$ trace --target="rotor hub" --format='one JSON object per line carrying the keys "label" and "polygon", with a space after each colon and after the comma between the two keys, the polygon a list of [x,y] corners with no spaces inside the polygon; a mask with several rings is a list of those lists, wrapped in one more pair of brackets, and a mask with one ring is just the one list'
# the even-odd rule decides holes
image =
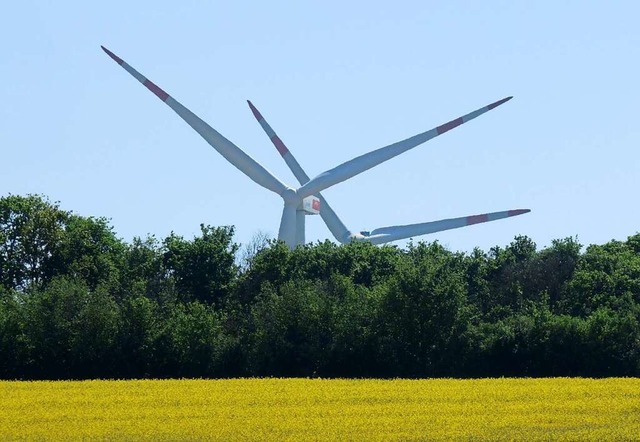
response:
{"label": "rotor hub", "polygon": [[300,204],[301,200],[295,190],[291,188],[288,188],[281,193],[281,197],[283,198],[286,205],[296,205],[296,206]]}

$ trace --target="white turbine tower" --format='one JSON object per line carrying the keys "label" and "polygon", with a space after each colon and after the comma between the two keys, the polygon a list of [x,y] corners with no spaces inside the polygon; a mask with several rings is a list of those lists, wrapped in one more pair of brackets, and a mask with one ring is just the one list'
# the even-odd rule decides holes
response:
{"label": "white turbine tower", "polygon": [[[325,189],[350,178],[452,129],[498,106],[512,98],[509,97],[418,135],[357,157],[319,175],[296,189],[286,185],[248,155],[168,94],[102,45],[103,50],[116,62],[172,109],[228,161],[255,182],[281,196],[284,202],[278,238],[283,241],[292,249],[298,242],[296,231],[301,217],[296,213],[303,205],[305,199]],[[301,223],[305,224],[303,215]]]}
{"label": "white turbine tower", "polygon": [[[320,193],[314,195],[320,200],[320,215],[323,220],[337,241],[344,243],[354,240],[362,240],[371,242],[375,244],[381,244],[393,241],[467,226],[475,224],[493,221],[519,215],[530,212],[530,209],[520,209],[489,213],[408,225],[384,227],[368,232],[352,232],[347,228]],[[291,152],[255,106],[248,99],[248,103],[253,114],[282,157],[293,174],[301,185],[310,181],[309,177],[297,161]],[[296,236],[304,238],[304,224],[301,229]],[[485,112],[502,103],[498,102],[488,106]]]}

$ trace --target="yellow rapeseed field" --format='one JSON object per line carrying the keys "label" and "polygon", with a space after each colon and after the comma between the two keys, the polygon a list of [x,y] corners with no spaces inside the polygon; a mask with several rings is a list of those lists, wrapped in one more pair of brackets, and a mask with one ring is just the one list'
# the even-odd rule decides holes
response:
{"label": "yellow rapeseed field", "polygon": [[640,379],[560,379],[416,380],[237,379],[231,380],[163,380],[52,382],[0,382],[0,440],[105,440],[398,440],[640,440]]}

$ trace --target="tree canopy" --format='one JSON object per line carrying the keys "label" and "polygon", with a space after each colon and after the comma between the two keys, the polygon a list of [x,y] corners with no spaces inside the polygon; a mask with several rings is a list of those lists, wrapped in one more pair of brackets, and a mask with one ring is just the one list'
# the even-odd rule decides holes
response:
{"label": "tree canopy", "polygon": [[640,233],[621,241],[584,247],[574,238],[559,239],[540,251],[531,237],[517,236],[508,246],[463,253],[448,250],[437,242],[413,242],[403,249],[392,245],[376,246],[362,242],[339,245],[326,241],[289,250],[284,244],[261,237],[246,247],[234,242],[234,227],[200,225],[200,234],[190,239],[171,233],[165,238],[134,238],[130,244],[117,237],[107,218],[80,216],[39,195],[0,197],[0,378],[22,379],[275,376],[370,377],[589,376],[640,376]]}

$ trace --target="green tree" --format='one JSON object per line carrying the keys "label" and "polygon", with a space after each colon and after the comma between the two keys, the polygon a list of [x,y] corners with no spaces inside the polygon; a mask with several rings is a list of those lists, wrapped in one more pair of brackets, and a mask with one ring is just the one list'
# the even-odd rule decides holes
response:
{"label": "green tree", "polygon": [[57,250],[70,214],[59,209],[58,204],[49,202],[45,197],[36,195],[20,196],[10,195],[0,198],[0,284],[6,288],[23,291],[29,288],[38,286],[49,281],[55,274],[57,269],[52,265],[51,259]]}
{"label": "green tree", "polygon": [[70,370],[74,355],[72,355],[72,341],[77,338],[79,332],[84,324],[79,322],[80,313],[89,301],[89,290],[84,282],[70,279],[66,277],[58,277],[53,279],[46,289],[32,293],[26,300],[25,333],[25,341],[28,346],[29,358],[28,364],[25,368],[28,377],[43,379],[65,379],[71,376]]}
{"label": "green tree", "polygon": [[637,376],[640,372],[640,324],[638,319],[640,315],[640,309],[636,306],[635,311],[616,312],[607,307],[601,307],[591,314],[587,321],[587,331],[586,336],[587,346],[586,351],[588,355],[585,362],[588,376]]}
{"label": "green tree", "polygon": [[178,292],[183,296],[185,301],[196,300],[208,303],[214,303],[223,299],[229,294],[237,276],[238,268],[234,258],[239,246],[233,242],[234,229],[230,227],[212,227],[201,224],[201,236],[195,237],[192,241],[188,241],[183,238],[172,233],[164,242],[164,266],[169,275],[174,278]]}
{"label": "green tree", "polygon": [[112,292],[120,291],[120,273],[124,266],[125,244],[117,238],[106,218],[82,217],[71,213],[66,221],[64,234],[60,239],[52,258],[57,274],[67,275],[74,279],[83,280],[88,286],[90,290],[95,290],[100,284]]}
{"label": "green tree", "polygon": [[111,295],[102,287],[86,295],[69,325],[71,334],[69,344],[69,359],[70,376],[77,378],[105,378],[112,377],[120,368],[117,364],[121,350],[120,340],[121,336],[121,314],[119,306]]}
{"label": "green tree", "polygon": [[26,314],[24,306],[23,294],[16,292],[6,290],[0,286],[0,379],[23,378],[25,375],[25,367],[29,359],[28,344],[25,335],[25,326]]}
{"label": "green tree", "polygon": [[330,339],[327,350],[327,356],[323,364],[318,371],[321,376],[341,377],[384,376],[384,372],[380,367],[378,350],[379,344],[378,328],[380,311],[380,302],[384,290],[382,285],[378,285],[373,288],[369,288],[363,285],[354,284],[351,278],[335,273],[327,280],[323,293],[328,311],[327,315],[330,329]]}
{"label": "green tree", "polygon": [[282,241],[271,241],[269,247],[264,248],[257,252],[252,258],[245,271],[240,274],[237,286],[235,292],[235,297],[238,302],[243,305],[252,305],[262,291],[262,286],[266,284],[277,287],[281,286],[290,280],[295,278],[291,270],[291,262],[293,259],[293,253]]}
{"label": "green tree", "polygon": [[629,304],[640,304],[640,255],[634,248],[635,237],[631,237],[629,242],[612,241],[603,245],[590,245],[584,254],[580,256],[576,269],[567,289],[566,309],[575,315],[588,316],[602,306],[616,310],[621,309],[626,310]]}
{"label": "green tree", "polygon": [[135,236],[132,243],[126,245],[126,250],[124,254],[124,263],[121,277],[122,291],[126,297],[135,297],[142,295],[161,304],[176,302],[175,284],[164,265],[164,254],[162,246],[155,237],[150,236],[144,239]]}
{"label": "green tree", "polygon": [[535,292],[539,296],[542,292],[547,295],[551,307],[556,311],[560,313],[567,313],[567,308],[568,286],[575,273],[580,257],[580,253],[582,246],[576,239],[570,237],[560,240],[553,240],[551,246],[540,251],[531,266],[530,275],[530,279],[532,287],[531,292]]}
{"label": "green tree", "polygon": [[23,291],[43,287],[55,277],[66,275],[74,279],[83,279],[92,290],[100,284],[107,285],[112,289],[117,289],[124,248],[124,244],[115,235],[105,218],[82,217],[60,209],[57,203],[51,203],[44,197],[32,195],[25,197],[11,195],[0,199],[0,282],[5,288]]}
{"label": "green tree", "polygon": [[212,306],[197,302],[192,302],[185,304],[179,304],[175,305],[165,323],[164,329],[159,337],[158,346],[159,375],[170,377],[214,377],[224,374],[224,365],[226,352],[230,349],[232,342],[226,335],[223,328],[224,316],[221,312],[216,311]]}
{"label": "green tree", "polygon": [[455,358],[460,344],[457,338],[463,334],[466,324],[468,311],[466,297],[465,270],[461,254],[453,254],[436,243],[429,244],[420,243],[409,248],[407,258],[390,281],[383,296],[380,310],[381,332],[380,359],[386,361],[389,375],[419,377],[444,375],[452,371],[451,363]]}
{"label": "green tree", "polygon": [[157,373],[155,362],[158,350],[158,341],[163,325],[163,319],[157,303],[153,300],[140,295],[127,297],[121,304],[121,321],[120,334],[118,341],[121,354],[118,359],[118,367],[116,371],[122,376],[128,378],[132,377],[136,378],[147,377]]}
{"label": "green tree", "polygon": [[495,307],[487,313],[493,318],[497,319],[507,316],[512,311],[518,311],[526,304],[524,300],[535,300],[539,298],[539,294],[535,288],[535,279],[529,270],[536,257],[536,244],[529,238],[525,236],[518,236],[506,248],[494,247],[489,251],[488,270],[486,275],[491,295],[490,304]]}
{"label": "green tree", "polygon": [[310,281],[302,280],[288,282],[276,289],[268,284],[264,286],[258,300],[252,308],[252,334],[249,352],[249,361],[254,375],[269,376],[316,376],[326,356],[329,340],[329,324],[325,299],[317,284]]}

